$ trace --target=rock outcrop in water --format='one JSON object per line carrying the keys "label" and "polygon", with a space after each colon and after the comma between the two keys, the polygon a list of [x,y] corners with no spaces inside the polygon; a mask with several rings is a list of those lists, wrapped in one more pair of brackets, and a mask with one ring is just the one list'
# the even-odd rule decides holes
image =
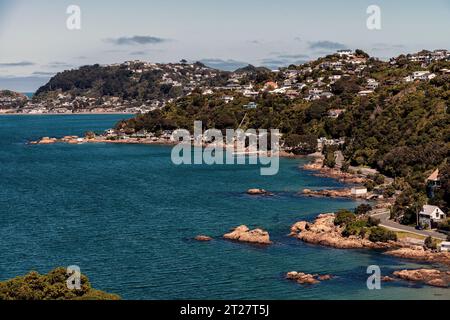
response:
{"label": "rock outcrop in water", "polygon": [[450,285],[450,271],[444,271],[429,269],[420,269],[416,270],[406,270],[398,271],[394,272],[394,276],[395,276],[403,280],[420,283],[423,283],[427,285],[438,287],[448,288]]}
{"label": "rock outcrop in water", "polygon": [[286,274],[286,279],[294,281],[300,284],[304,284],[311,285],[320,283],[322,281],[326,281],[330,280],[334,277],[330,275],[319,275],[315,274],[315,275],[298,272],[293,271]]}
{"label": "rock outcrop in water", "polygon": [[272,244],[270,237],[268,232],[261,229],[250,230],[247,226],[243,225],[236,228],[231,232],[224,235],[224,239],[242,242],[267,245]]}
{"label": "rock outcrop in water", "polygon": [[360,249],[364,248],[373,249],[385,249],[391,247],[393,243],[375,243],[365,239],[356,236],[344,237],[342,235],[342,227],[335,226],[334,222],[335,218],[335,214],[323,214],[318,216],[314,223],[309,223],[305,221],[298,222],[291,227],[291,236],[308,243],[332,247],[342,249]]}

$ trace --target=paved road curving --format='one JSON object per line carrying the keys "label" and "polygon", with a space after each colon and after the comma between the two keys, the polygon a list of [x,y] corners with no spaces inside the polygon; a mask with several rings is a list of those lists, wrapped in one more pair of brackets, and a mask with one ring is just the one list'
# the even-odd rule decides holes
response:
{"label": "paved road curving", "polygon": [[390,220],[390,210],[374,210],[370,216],[378,218],[381,221],[380,226],[387,228],[394,231],[402,231],[410,233],[427,237],[430,236],[439,240],[446,240],[447,236],[444,234],[429,230],[417,230],[413,227],[402,225],[394,221]]}

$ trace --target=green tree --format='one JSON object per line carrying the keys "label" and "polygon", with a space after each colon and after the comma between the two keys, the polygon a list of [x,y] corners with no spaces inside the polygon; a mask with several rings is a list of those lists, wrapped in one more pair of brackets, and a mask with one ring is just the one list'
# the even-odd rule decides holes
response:
{"label": "green tree", "polygon": [[355,214],[358,215],[364,215],[368,213],[372,210],[372,207],[368,204],[360,204],[355,210]]}
{"label": "green tree", "polygon": [[121,298],[116,295],[107,293],[93,289],[87,277],[81,274],[81,289],[69,290],[66,283],[68,276],[65,268],[58,268],[45,275],[41,275],[34,271],[24,276],[5,281],[0,283],[0,300],[117,300]]}
{"label": "green tree", "polygon": [[354,213],[348,210],[340,210],[336,213],[334,223],[337,226],[343,226],[348,224],[356,220],[356,217]]}

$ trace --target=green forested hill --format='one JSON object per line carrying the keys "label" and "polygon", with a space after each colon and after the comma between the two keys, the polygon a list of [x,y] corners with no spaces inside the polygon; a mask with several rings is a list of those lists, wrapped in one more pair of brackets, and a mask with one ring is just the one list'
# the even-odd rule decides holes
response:
{"label": "green forested hill", "polygon": [[[346,137],[346,143],[343,149],[345,157],[350,165],[372,167],[387,175],[405,183],[416,190],[425,190],[425,177],[438,167],[444,172],[449,168],[446,166],[450,152],[450,76],[445,74],[438,74],[434,79],[427,81],[404,82],[403,78],[412,72],[423,69],[420,65],[404,62],[401,57],[396,65],[376,60],[372,60],[367,69],[359,75],[350,75],[339,80],[330,86],[334,96],[313,101],[307,101],[302,97],[291,99],[285,95],[264,93],[255,98],[247,98],[235,93],[234,100],[227,104],[221,98],[226,92],[217,92],[213,95],[205,96],[199,92],[195,92],[170,104],[163,109],[152,112],[118,124],[118,128],[133,132],[145,129],[154,132],[179,128],[191,128],[195,120],[202,120],[205,127],[218,129],[235,128],[242,122],[244,128],[278,128],[283,133],[287,145],[303,145],[308,152],[313,151],[316,139],[320,137],[335,138]],[[376,79],[380,84],[373,94],[364,96],[357,95],[368,79]],[[439,70],[450,65],[449,61],[438,64],[431,64],[429,71]],[[329,117],[329,111],[336,109],[346,110],[337,118]],[[256,110],[247,110],[244,106],[251,101],[257,102],[258,106]],[[311,66],[326,62],[322,59]],[[313,80],[324,74],[313,75]]]}
{"label": "green forested hill", "polygon": [[84,66],[77,69],[64,71],[56,75],[36,92],[34,100],[39,101],[44,100],[55,92],[93,98],[103,97],[107,96],[120,98],[124,100],[134,100],[141,101],[169,99],[181,97],[184,93],[184,89],[195,81],[195,85],[219,85],[227,82],[222,79],[227,73],[206,67],[200,63],[190,64],[151,64],[139,61],[134,61],[121,64],[104,66],[98,65]]}

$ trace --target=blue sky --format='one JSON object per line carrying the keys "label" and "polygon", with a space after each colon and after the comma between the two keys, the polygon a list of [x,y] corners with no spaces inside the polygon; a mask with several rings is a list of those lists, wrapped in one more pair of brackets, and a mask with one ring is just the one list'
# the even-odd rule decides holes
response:
{"label": "blue sky", "polygon": [[[93,63],[110,63],[138,59],[156,62],[173,62],[182,59],[204,61],[213,66],[230,69],[249,63],[273,67],[306,61],[342,48],[362,48],[372,55],[385,59],[401,53],[414,52],[423,49],[450,48],[450,0],[411,1],[403,0],[349,0],[343,1],[321,0],[310,1],[294,0],[130,0],[126,1],[116,0],[0,0],[0,87],[25,91],[32,91],[47,81],[50,76],[59,71]],[[71,3],[81,7],[81,30],[71,31],[66,28],[66,9]],[[366,28],[367,7],[374,4],[381,8],[382,30],[371,31]]]}

